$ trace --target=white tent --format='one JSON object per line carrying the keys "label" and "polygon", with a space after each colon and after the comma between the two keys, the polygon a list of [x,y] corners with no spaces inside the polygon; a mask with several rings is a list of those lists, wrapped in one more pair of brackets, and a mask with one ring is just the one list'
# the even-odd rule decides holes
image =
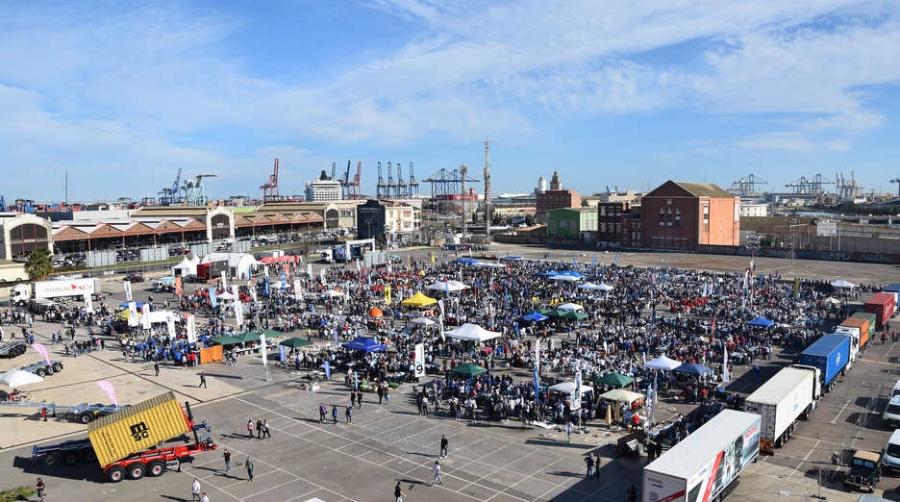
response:
{"label": "white tent", "polygon": [[188,276],[196,276],[197,272],[197,263],[189,259],[185,256],[181,262],[177,265],[172,268],[172,275],[179,275],[179,270],[181,276],[185,277]]}
{"label": "white tent", "polygon": [[583,306],[577,304],[571,303],[565,303],[557,307],[557,310],[565,312],[575,312],[584,310]]}
{"label": "white tent", "polygon": [[446,292],[448,291],[452,293],[464,290],[470,287],[460,281],[452,280],[448,280],[446,281],[439,281],[432,284],[426,286],[425,289],[435,291],[442,292]]}
{"label": "white tent", "polygon": [[462,340],[482,342],[500,337],[501,333],[489,331],[477,325],[468,323],[445,333],[446,337]]}
{"label": "white tent", "polygon": [[645,363],[644,368],[661,370],[665,371],[669,371],[681,365],[682,363],[676,360],[669,358],[665,355],[663,355]]}
{"label": "white tent", "polygon": [[418,317],[412,320],[411,323],[414,324],[425,326],[436,324],[436,322],[430,318],[423,316],[422,317]]}
{"label": "white tent", "polygon": [[644,398],[642,394],[629,391],[622,389],[613,389],[599,396],[599,397],[620,402],[631,403],[638,399]]}
{"label": "white tent", "polygon": [[547,279],[556,281],[575,282],[580,281],[580,278],[575,276],[558,274],[553,276],[547,277]]}
{"label": "white tent", "polygon": [[478,268],[506,268],[506,265],[502,263],[488,262],[477,261],[471,265]]}
{"label": "white tent", "polygon": [[600,291],[609,291],[613,289],[613,287],[605,284],[606,283],[594,284],[596,283],[587,282],[576,287],[579,289],[591,290]]}
{"label": "white tent", "polygon": [[256,266],[257,262],[252,255],[245,253],[222,253],[216,252],[205,255],[200,263],[205,264],[209,263],[227,261],[228,267],[234,270],[233,276],[239,279],[249,279],[251,266]]}
{"label": "white tent", "polygon": [[832,282],[831,281],[831,286],[841,289],[853,289],[856,285],[845,280],[842,279],[838,279]]}
{"label": "white tent", "polygon": [[[551,386],[548,389],[551,391],[558,392],[566,394],[572,394],[575,389],[575,382],[571,381],[565,381]],[[592,392],[592,387],[588,385],[582,385],[582,395],[584,395]]]}

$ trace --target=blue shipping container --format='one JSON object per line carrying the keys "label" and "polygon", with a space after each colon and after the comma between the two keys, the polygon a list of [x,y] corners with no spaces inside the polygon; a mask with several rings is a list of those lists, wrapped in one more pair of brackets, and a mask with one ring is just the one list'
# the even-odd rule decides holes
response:
{"label": "blue shipping container", "polygon": [[808,347],[800,354],[799,363],[803,365],[813,366],[820,369],[823,377],[822,385],[829,388],[835,377],[841,373],[849,362],[850,337],[839,334],[826,334]]}

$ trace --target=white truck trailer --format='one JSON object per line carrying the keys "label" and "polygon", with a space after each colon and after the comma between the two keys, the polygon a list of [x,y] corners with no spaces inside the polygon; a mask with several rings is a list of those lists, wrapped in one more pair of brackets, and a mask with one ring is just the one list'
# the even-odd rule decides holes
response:
{"label": "white truck trailer", "polygon": [[45,281],[36,281],[29,284],[18,284],[12,288],[11,299],[13,303],[21,305],[32,299],[42,300],[66,297],[82,297],[87,293],[94,299],[102,293],[100,279],[92,278],[64,278]]}
{"label": "white truck trailer", "polygon": [[773,454],[776,448],[780,448],[791,437],[799,418],[807,418],[810,411],[816,408],[821,396],[820,370],[814,367],[798,365],[784,368],[745,399],[744,411],[761,415],[760,450],[765,453]]}
{"label": "white truck trailer", "polygon": [[742,471],[758,456],[759,444],[760,415],[732,410],[724,410],[653,462],[643,468],[642,502],[708,502],[712,500],[723,500],[735,485]]}

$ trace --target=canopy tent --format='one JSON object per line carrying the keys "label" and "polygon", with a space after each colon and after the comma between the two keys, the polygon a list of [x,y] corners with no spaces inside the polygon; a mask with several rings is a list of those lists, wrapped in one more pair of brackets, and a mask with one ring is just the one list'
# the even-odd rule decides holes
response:
{"label": "canopy tent", "polygon": [[36,374],[20,369],[12,369],[0,375],[0,384],[10,388],[14,388],[32,384],[42,382],[43,378]]}
{"label": "canopy tent", "polygon": [[688,374],[701,376],[706,374],[713,373],[712,369],[706,366],[700,364],[692,363],[683,363],[671,371],[678,373]]}
{"label": "canopy tent", "polygon": [[287,339],[280,342],[280,345],[292,348],[298,348],[306,346],[313,345],[313,342],[309,341],[309,340],[297,337],[293,337]]}
{"label": "canopy tent", "polygon": [[607,374],[598,379],[598,382],[602,384],[609,385],[617,387],[623,387],[630,384],[634,381],[634,378],[627,376],[617,372],[613,372],[608,374]]}
{"label": "canopy tent", "polygon": [[245,343],[254,342],[259,342],[261,333],[257,332],[246,332],[240,335],[237,335],[237,338],[241,339],[241,341]]}
{"label": "canopy tent", "polygon": [[462,257],[456,260],[457,263],[463,264],[467,264],[469,265],[474,264],[478,261],[472,258]]}
{"label": "canopy tent", "polygon": [[460,340],[482,342],[500,337],[501,333],[489,331],[477,325],[469,323],[466,323],[456,329],[446,332],[444,336]]}
{"label": "canopy tent", "polygon": [[343,342],[342,347],[367,353],[386,350],[386,346],[375,342],[374,338],[364,337],[356,337],[353,341],[344,343]]}
{"label": "canopy tent", "polygon": [[835,288],[842,289],[853,289],[856,285],[845,280],[842,279],[838,279],[832,282],[831,281],[831,286]]}
{"label": "canopy tent", "polygon": [[603,292],[609,291],[613,289],[613,287],[603,283],[599,284],[595,284],[590,282],[586,282],[577,286],[578,289],[590,290],[601,291],[605,291]]}
{"label": "canopy tent", "polygon": [[373,318],[378,318],[383,317],[384,314],[382,310],[376,307],[374,307],[369,310],[369,316]]}
{"label": "canopy tent", "polygon": [[438,281],[425,287],[426,291],[427,290],[442,292],[449,292],[451,293],[461,291],[469,288],[470,287],[460,281],[452,280],[448,280],[446,281]]}
{"label": "canopy tent", "polygon": [[645,363],[644,368],[660,370],[669,371],[673,370],[682,364],[681,362],[674,360],[670,358],[665,355],[663,355]]}
{"label": "canopy tent", "polygon": [[549,280],[564,282],[576,282],[580,280],[580,278],[574,276],[557,274],[552,276],[548,276]]}
{"label": "canopy tent", "polygon": [[[144,302],[136,301],[135,300],[136,308],[141,310],[144,305]],[[124,308],[129,308],[129,303],[131,302],[125,302],[118,305],[121,307]]]}
{"label": "canopy tent", "polygon": [[436,322],[428,317],[422,316],[423,317],[418,317],[412,320],[410,323],[424,326],[428,326],[436,324]]}
{"label": "canopy tent", "polygon": [[583,306],[573,303],[565,303],[557,307],[557,310],[565,312],[571,312],[582,311],[584,310]]}
{"label": "canopy tent", "polygon": [[598,396],[604,399],[627,403],[630,404],[639,399],[643,398],[642,394],[621,389],[614,389]]}
{"label": "canopy tent", "polygon": [[175,276],[180,275],[184,277],[189,276],[197,276],[197,262],[188,258],[189,257],[185,256],[182,261],[178,264],[172,267],[172,275]]}
{"label": "canopy tent", "polygon": [[554,277],[558,275],[556,271],[551,269],[550,271],[538,273],[537,275],[543,277]]}
{"label": "canopy tent", "polygon": [[231,336],[223,336],[210,339],[213,343],[221,345],[230,345],[243,343],[243,339],[239,337]]}
{"label": "canopy tent", "polygon": [[347,296],[344,292],[336,290],[329,290],[324,292],[320,293],[320,296],[324,298],[336,298],[345,297]]}
{"label": "canopy tent", "polygon": [[506,265],[502,263],[477,261],[471,265],[475,267],[482,268],[506,268]]}
{"label": "canopy tent", "polygon": [[772,326],[774,322],[763,317],[760,316],[746,323],[748,326],[761,327],[766,328]]}
{"label": "canopy tent", "polygon": [[428,297],[421,292],[416,292],[413,296],[401,302],[401,305],[408,306],[419,307],[423,307],[431,305],[437,303],[436,299]]}
{"label": "canopy tent", "polygon": [[205,255],[199,263],[204,264],[218,262],[227,262],[227,266],[234,271],[233,276],[242,279],[250,279],[250,268],[258,264],[252,255],[245,253],[215,252]]}
{"label": "canopy tent", "polygon": [[483,373],[487,372],[487,369],[478,365],[470,363],[454,366],[451,371],[454,373],[471,377],[479,375]]}
{"label": "canopy tent", "polygon": [[[575,390],[576,385],[575,382],[569,381],[565,381],[553,385],[547,388],[548,390],[561,393],[568,394],[572,394]],[[582,395],[592,392],[592,387],[588,385],[582,385]]]}
{"label": "canopy tent", "polygon": [[547,320],[549,317],[540,313],[536,311],[532,311],[531,313],[521,316],[520,319],[525,321],[532,322],[539,322]]}
{"label": "canopy tent", "polygon": [[582,274],[576,271],[572,270],[564,270],[566,271],[559,272],[558,275],[574,277],[579,278],[579,279],[584,277],[584,274]]}
{"label": "canopy tent", "polygon": [[583,320],[588,318],[588,315],[583,312],[577,311],[571,311],[567,312],[561,311],[555,311],[559,314],[555,316],[557,317],[565,319],[578,320]]}
{"label": "canopy tent", "polygon": [[513,255],[514,256],[509,256],[501,257],[500,260],[511,261],[521,261],[525,259],[521,256],[517,256]]}

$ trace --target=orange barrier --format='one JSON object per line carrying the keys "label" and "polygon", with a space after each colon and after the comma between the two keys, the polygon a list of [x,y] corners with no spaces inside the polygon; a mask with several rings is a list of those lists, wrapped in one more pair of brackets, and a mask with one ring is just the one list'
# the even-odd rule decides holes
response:
{"label": "orange barrier", "polygon": [[200,352],[200,364],[204,364],[223,360],[223,345],[215,345],[210,347],[201,349]]}

